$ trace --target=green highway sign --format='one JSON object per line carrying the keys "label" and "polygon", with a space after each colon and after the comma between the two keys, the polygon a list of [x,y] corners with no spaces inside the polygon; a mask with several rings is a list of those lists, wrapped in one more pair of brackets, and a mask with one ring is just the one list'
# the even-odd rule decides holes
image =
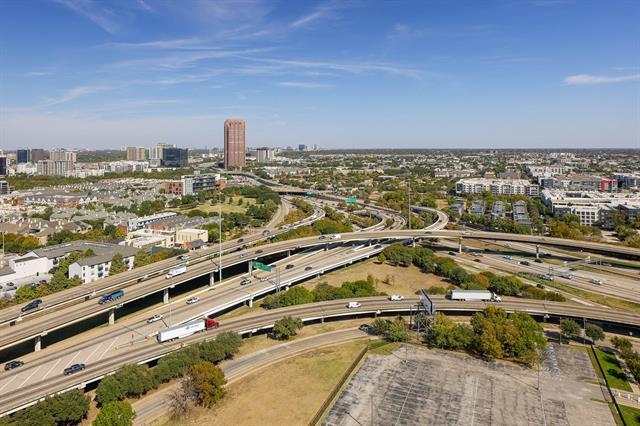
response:
{"label": "green highway sign", "polygon": [[262,263],[256,261],[252,261],[252,267],[256,269],[265,270],[263,271],[271,272],[272,270],[273,269],[269,266]]}
{"label": "green highway sign", "polygon": [[351,198],[349,198],[345,199],[345,202],[348,203],[355,203],[357,202],[357,198],[353,197]]}

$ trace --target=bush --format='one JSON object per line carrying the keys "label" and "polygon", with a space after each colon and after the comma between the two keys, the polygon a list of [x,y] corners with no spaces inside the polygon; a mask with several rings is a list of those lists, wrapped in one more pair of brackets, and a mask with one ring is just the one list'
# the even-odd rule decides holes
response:
{"label": "bush", "polygon": [[93,426],[128,426],[132,425],[135,414],[134,410],[128,402],[119,401],[117,402],[112,402],[106,405],[101,409],[93,423]]}
{"label": "bush", "polygon": [[125,392],[117,379],[112,375],[110,375],[103,378],[100,382],[96,390],[96,400],[100,406],[104,406],[110,403],[124,399],[125,395]]}

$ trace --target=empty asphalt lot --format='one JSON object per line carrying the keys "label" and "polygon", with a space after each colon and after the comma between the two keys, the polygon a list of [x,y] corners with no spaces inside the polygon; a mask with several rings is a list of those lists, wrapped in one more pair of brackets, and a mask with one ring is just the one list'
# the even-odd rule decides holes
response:
{"label": "empty asphalt lot", "polygon": [[356,426],[360,424],[395,425],[435,424],[440,425],[611,425],[615,425],[607,404],[595,401],[604,399],[600,386],[591,383],[597,379],[586,352],[564,346],[550,345],[546,352],[541,374],[541,393],[537,388],[537,375],[535,371],[511,364],[485,362],[463,354],[406,346],[397,349],[389,356],[369,355],[342,393],[324,421],[326,425]]}

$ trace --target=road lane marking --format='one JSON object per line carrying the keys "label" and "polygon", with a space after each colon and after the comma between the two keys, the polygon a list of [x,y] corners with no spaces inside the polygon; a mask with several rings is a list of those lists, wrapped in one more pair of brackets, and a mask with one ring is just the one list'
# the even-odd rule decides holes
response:
{"label": "road lane marking", "polygon": [[67,364],[65,367],[65,368],[71,365],[75,359],[81,352],[82,351],[77,351],[75,354]]}
{"label": "road lane marking", "polygon": [[19,387],[20,388],[22,388],[25,384],[34,374],[38,372],[38,370],[42,367],[40,366],[39,366],[25,379]]}
{"label": "road lane marking", "polygon": [[116,341],[117,341],[118,337],[115,337],[104,352],[102,353],[98,359],[99,360],[101,360],[104,356],[110,349]]}
{"label": "road lane marking", "polygon": [[91,359],[96,352],[102,345],[102,343],[101,343],[96,346],[96,347],[86,359],[87,362]]}
{"label": "road lane marking", "polygon": [[18,377],[16,374],[15,376],[10,379],[11,380],[6,381],[6,383],[0,387],[0,392],[14,380]]}
{"label": "road lane marking", "polygon": [[62,359],[63,358],[59,358],[53,366],[47,372],[42,378],[44,379],[49,375]]}

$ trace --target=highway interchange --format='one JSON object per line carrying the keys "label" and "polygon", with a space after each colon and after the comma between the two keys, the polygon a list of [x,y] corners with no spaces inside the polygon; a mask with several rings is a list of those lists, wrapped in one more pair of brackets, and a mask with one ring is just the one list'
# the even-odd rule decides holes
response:
{"label": "highway interchange", "polygon": [[[412,297],[402,302],[393,302],[380,298],[362,299],[360,309],[347,309],[345,301],[323,302],[231,318],[224,321],[219,329],[166,344],[158,344],[154,337],[157,331],[169,325],[208,315],[216,314],[292,284],[379,253],[387,242],[449,238],[461,245],[460,239],[503,241],[523,244],[529,249],[536,244],[581,250],[585,249],[640,258],[640,250],[625,247],[533,236],[475,231],[454,231],[442,229],[447,220],[440,215],[437,222],[425,230],[380,229],[384,221],[361,232],[344,233],[338,239],[311,237],[250,247],[252,243],[261,242],[287,230],[271,227],[239,240],[223,243],[222,268],[246,263],[251,259],[261,260],[271,255],[287,253],[291,255],[273,263],[273,272],[253,272],[249,286],[240,284],[248,273],[211,284],[150,309],[124,317],[111,326],[96,328],[54,344],[47,348],[24,356],[25,366],[0,375],[0,414],[5,414],[27,405],[48,394],[75,387],[82,387],[128,363],[149,361],[189,343],[210,338],[219,332],[231,330],[246,334],[270,327],[274,321],[287,314],[298,316],[307,321],[323,318],[398,312],[406,313],[418,300]],[[118,288],[124,288],[127,294],[119,303],[128,303],[201,276],[215,276],[219,265],[218,247],[212,247],[191,256],[187,273],[171,279],[163,278],[166,270],[183,262],[173,258],[45,298],[46,310],[21,317],[17,309],[2,310],[0,318],[6,324],[0,331],[0,346],[6,348],[89,317],[107,312],[115,307],[97,305],[97,297]],[[508,310],[523,310],[542,317],[546,315],[591,319],[619,325],[640,327],[640,315],[593,305],[589,306],[532,300],[507,298],[500,306]],[[470,312],[484,309],[488,305],[483,302],[457,302],[435,297],[438,310],[448,312]],[[485,254],[483,262],[536,273],[548,267],[543,265],[521,265],[519,257],[511,260]],[[71,376],[61,376],[63,368],[77,362],[87,363],[87,369]],[[317,206],[313,215],[296,226],[302,226],[322,217],[324,211]],[[398,218],[387,211],[380,211],[382,218],[391,217],[395,220],[393,228],[402,226]],[[163,320],[149,324],[146,320],[152,315],[163,315]],[[198,295],[200,302],[190,305],[185,304],[186,298]],[[586,278],[576,272],[577,280],[570,285],[579,287]],[[619,286],[610,289],[605,281],[600,291],[620,292]],[[629,279],[628,286],[634,286],[633,280]]]}

